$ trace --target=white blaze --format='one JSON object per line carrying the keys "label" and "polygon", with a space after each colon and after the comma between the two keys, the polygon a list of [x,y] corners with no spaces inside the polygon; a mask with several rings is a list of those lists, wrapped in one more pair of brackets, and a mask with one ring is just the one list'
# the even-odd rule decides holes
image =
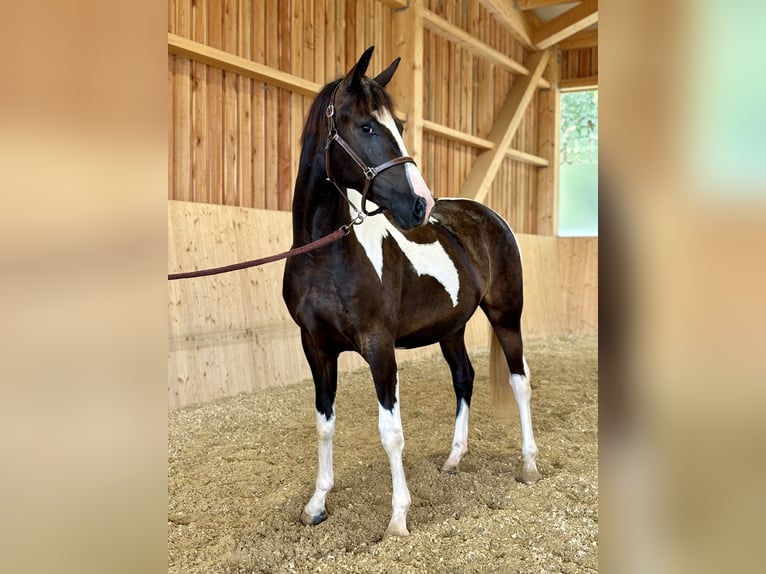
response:
{"label": "white blaze", "polygon": [[[417,166],[413,163],[406,163],[405,168],[408,180],[415,194],[426,200],[426,213],[424,221],[428,221],[432,209],[434,205],[434,199]],[[404,142],[393,118],[390,112],[387,108],[382,108],[372,113],[379,123],[387,128],[393,136],[399,147],[399,153],[403,156],[409,156]]]}

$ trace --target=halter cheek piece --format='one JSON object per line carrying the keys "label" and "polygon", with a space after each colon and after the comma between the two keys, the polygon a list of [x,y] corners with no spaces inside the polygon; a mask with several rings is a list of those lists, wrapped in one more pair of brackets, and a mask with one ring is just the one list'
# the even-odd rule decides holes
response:
{"label": "halter cheek piece", "polygon": [[340,83],[334,87],[330,103],[326,110],[326,116],[328,120],[328,134],[325,149],[325,162],[328,181],[332,183],[340,190],[340,186],[336,183],[331,174],[330,165],[330,147],[333,142],[337,142],[360,168],[365,176],[365,181],[362,193],[361,213],[365,215],[376,215],[386,210],[383,206],[370,213],[366,212],[366,199],[374,178],[380,173],[394,166],[407,163],[416,163],[411,157],[404,156],[392,159],[374,167],[367,165],[364,161],[340,135],[335,127],[334,120],[335,107],[334,105],[336,93]]}

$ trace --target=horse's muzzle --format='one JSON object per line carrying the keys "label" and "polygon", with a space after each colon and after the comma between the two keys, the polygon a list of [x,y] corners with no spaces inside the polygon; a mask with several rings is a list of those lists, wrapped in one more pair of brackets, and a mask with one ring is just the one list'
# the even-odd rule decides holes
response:
{"label": "horse's muzzle", "polygon": [[418,197],[415,202],[412,215],[415,221],[421,223],[424,221],[426,213],[427,208],[427,204],[425,199],[421,197]]}

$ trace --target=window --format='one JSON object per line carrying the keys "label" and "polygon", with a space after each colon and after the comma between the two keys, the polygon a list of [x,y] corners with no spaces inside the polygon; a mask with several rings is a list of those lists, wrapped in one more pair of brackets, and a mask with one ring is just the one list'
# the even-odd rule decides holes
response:
{"label": "window", "polygon": [[559,188],[559,221],[558,236],[598,236],[598,90],[589,91],[566,92],[561,94],[561,122]]}

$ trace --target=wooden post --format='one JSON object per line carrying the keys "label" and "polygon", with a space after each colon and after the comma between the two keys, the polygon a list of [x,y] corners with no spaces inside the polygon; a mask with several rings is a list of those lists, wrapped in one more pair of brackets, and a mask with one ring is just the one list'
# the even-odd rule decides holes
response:
{"label": "wooden post", "polygon": [[537,170],[537,212],[536,233],[542,235],[557,235],[558,225],[559,150],[560,144],[560,119],[559,66],[560,58],[558,50],[549,64],[546,75],[551,85],[550,90],[538,92],[538,156],[548,160],[548,165]]}
{"label": "wooden post", "polygon": [[423,73],[424,40],[422,11],[423,7],[423,0],[410,0],[408,8],[395,11],[393,16],[395,47],[395,53],[401,57],[402,61],[391,85],[391,90],[396,108],[405,112],[407,116],[404,137],[409,155],[421,166],[422,163],[423,119],[423,97],[424,92]]}

